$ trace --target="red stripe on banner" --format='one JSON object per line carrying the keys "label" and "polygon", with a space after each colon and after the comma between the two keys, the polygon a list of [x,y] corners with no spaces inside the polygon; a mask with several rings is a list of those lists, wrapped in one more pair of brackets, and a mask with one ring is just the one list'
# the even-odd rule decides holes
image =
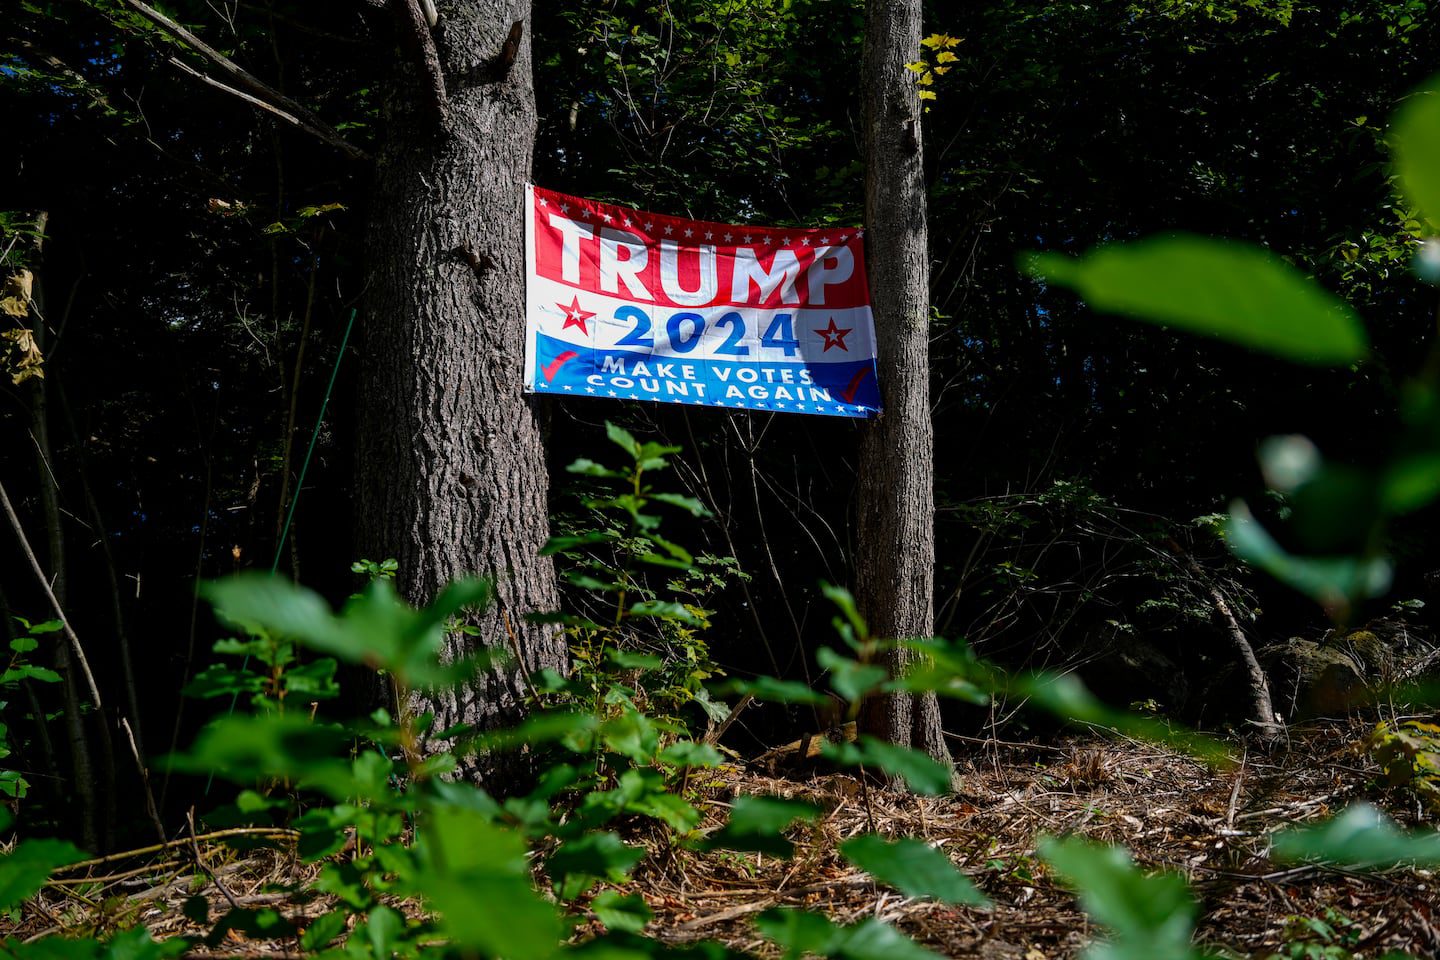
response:
{"label": "red stripe on banner", "polygon": [[533,193],[534,269],[539,276],[584,291],[607,294],[635,302],[676,308],[718,306],[775,308],[787,306],[838,309],[867,306],[869,300],[865,273],[863,232],[860,228],[784,229],[695,221],[582,199],[535,187]]}

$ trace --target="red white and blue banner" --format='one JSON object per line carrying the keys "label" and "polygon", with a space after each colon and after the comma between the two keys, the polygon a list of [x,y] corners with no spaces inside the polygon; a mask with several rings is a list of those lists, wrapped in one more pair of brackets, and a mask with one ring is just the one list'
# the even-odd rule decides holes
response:
{"label": "red white and blue banner", "polygon": [[841,227],[813,230],[726,225],[653,214],[529,187],[527,213],[527,333],[526,392],[702,405],[710,407],[868,418],[880,412],[874,331],[865,271],[863,229]]}

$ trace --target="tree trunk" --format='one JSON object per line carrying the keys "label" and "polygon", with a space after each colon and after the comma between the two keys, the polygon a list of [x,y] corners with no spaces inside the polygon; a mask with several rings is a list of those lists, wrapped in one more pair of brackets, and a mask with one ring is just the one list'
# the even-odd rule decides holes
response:
{"label": "tree trunk", "polygon": [[[548,478],[536,403],[521,393],[524,340],[524,188],[530,172],[536,117],[532,79],[528,0],[457,0],[446,5],[434,38],[448,88],[448,109],[436,109],[434,80],[411,64],[389,89],[368,240],[370,286],[366,301],[359,457],[359,524],[366,557],[399,560],[398,585],[411,602],[426,602],[445,582],[468,573],[494,578],[497,601],[478,621],[482,643],[522,649],[527,669],[565,668],[567,647],[554,628],[526,624],[525,614],[559,607],[553,563],[537,554],[547,537]],[[464,722],[490,726],[517,713],[524,675],[510,668],[413,705],[436,712],[435,730]],[[463,761],[465,775],[486,778],[505,765],[495,757]],[[477,641],[455,634],[448,652],[456,656]],[[516,47],[505,44],[516,20],[527,21]],[[514,56],[506,71],[494,67],[503,47]]]}
{"label": "tree trunk", "polygon": [[[921,0],[867,0],[862,82],[865,86],[867,263],[878,344],[878,360],[884,412],[863,431],[860,449],[857,578],[860,603],[874,636],[889,638],[929,636],[933,629],[934,509],[933,500],[933,431],[930,417],[928,340],[929,274],[926,197],[922,166],[920,102],[914,76],[903,65],[919,56],[921,32]],[[933,693],[920,696],[894,694],[872,699],[862,715],[862,729],[898,744],[913,746],[944,762],[950,761],[941,729],[938,701]],[[887,664],[895,674],[904,670],[910,657],[896,650]]]}

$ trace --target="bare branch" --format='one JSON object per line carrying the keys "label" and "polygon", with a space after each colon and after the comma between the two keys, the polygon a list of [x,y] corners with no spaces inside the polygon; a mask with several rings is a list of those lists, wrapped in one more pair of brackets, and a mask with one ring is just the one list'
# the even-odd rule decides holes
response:
{"label": "bare branch", "polygon": [[[195,51],[230,77],[241,87],[250,91],[254,96],[241,98],[258,106],[261,99],[272,106],[271,112],[292,120],[297,126],[337,148],[353,159],[368,159],[366,153],[348,142],[333,128],[308,109],[243,69],[188,30],[141,0],[124,0],[127,5]],[[239,93],[234,88],[209,80],[191,68],[189,72],[228,92]]]}
{"label": "bare branch", "polygon": [[225,92],[278,117],[325,142],[346,152],[355,151],[353,155],[364,159],[367,155],[339,137],[337,133],[327,126],[316,127],[276,106],[250,94],[225,84],[197,70],[176,57],[170,57],[168,62],[204,83]]}

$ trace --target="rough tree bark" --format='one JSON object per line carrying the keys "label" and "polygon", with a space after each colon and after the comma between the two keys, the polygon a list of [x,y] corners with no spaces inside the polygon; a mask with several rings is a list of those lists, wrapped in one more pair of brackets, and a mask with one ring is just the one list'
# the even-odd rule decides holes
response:
{"label": "rough tree bark", "polygon": [[[471,573],[495,579],[497,602],[479,621],[482,643],[522,649],[528,670],[565,666],[566,648],[556,631],[525,623],[524,614],[558,607],[553,564],[537,554],[547,537],[548,478],[535,400],[521,393],[521,360],[524,344],[523,195],[531,164],[536,116],[531,70],[530,0],[455,0],[443,5],[434,40],[448,103],[436,110],[433,63],[403,66],[387,94],[367,245],[370,268],[365,308],[357,506],[362,548],[371,559],[397,558],[400,591],[413,602],[426,602],[447,580]],[[514,713],[523,690],[523,673],[511,669],[417,704],[436,713],[435,730],[464,722],[488,725]],[[499,770],[495,758],[465,760],[463,773],[483,779]],[[449,640],[452,655],[475,641],[458,634]],[[512,51],[506,42],[515,21],[525,21]]]}
{"label": "rough tree bark", "polygon": [[[921,0],[867,0],[862,81],[865,89],[867,262],[878,344],[878,361],[884,413],[862,433],[857,497],[859,516],[856,567],[860,605],[876,637],[928,637],[933,630],[934,507],[933,502],[933,431],[930,417],[928,339],[929,267],[925,188],[922,165],[920,102],[914,76],[903,64],[916,58],[921,38]],[[938,760],[950,762],[934,693],[921,696],[894,694],[870,700],[862,716],[862,728],[877,736],[921,749]],[[895,651],[887,664],[895,674],[906,668],[906,652]]]}

